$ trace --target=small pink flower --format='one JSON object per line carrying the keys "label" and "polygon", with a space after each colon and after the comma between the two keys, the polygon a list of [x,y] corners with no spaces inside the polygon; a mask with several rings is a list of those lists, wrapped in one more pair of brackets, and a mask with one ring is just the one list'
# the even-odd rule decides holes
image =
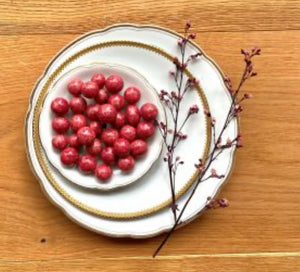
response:
{"label": "small pink flower", "polygon": [[231,145],[232,143],[232,142],[229,137],[226,142],[226,145]]}
{"label": "small pink flower", "polygon": [[252,55],[260,55],[261,51],[261,49],[257,47],[253,47],[252,49],[251,47],[251,51]]}
{"label": "small pink flower", "polygon": [[189,19],[186,23],[185,28],[187,30],[191,28],[191,23]]}
{"label": "small pink flower", "polygon": [[217,202],[213,199],[210,197],[208,197],[207,200],[206,206],[204,206],[208,209],[215,209],[216,207]]}
{"label": "small pink flower", "polygon": [[213,167],[211,170],[211,176],[213,177],[217,177],[218,175],[217,176],[217,172]]}
{"label": "small pink flower", "polygon": [[195,114],[199,112],[199,109],[197,105],[194,105],[190,107],[189,112],[190,116],[192,114]]}
{"label": "small pink flower", "polygon": [[218,199],[217,201],[220,207],[225,208],[229,206],[229,201],[225,198],[220,198],[222,199]]}
{"label": "small pink flower", "polygon": [[181,139],[186,139],[187,137],[187,135],[182,133],[183,132],[178,132],[177,135],[178,138]]}
{"label": "small pink flower", "polygon": [[208,109],[204,109],[204,113],[207,117],[211,117],[211,114],[209,110]]}
{"label": "small pink flower", "polygon": [[195,53],[197,54],[193,54],[189,57],[194,60],[203,54],[201,53]]}
{"label": "small pink flower", "polygon": [[171,76],[175,76],[175,72],[173,71],[169,71],[169,75]]}
{"label": "small pink flower", "polygon": [[177,67],[179,65],[179,61],[177,57],[175,57],[173,58],[173,62]]}
{"label": "small pink flower", "polygon": [[179,38],[181,39],[178,39],[177,43],[179,47],[180,45],[180,48],[183,44],[183,39]]}
{"label": "small pink flower", "polygon": [[187,64],[183,63],[181,64],[180,64],[179,68],[180,66],[180,69],[184,70],[187,66]]}
{"label": "small pink flower", "polygon": [[188,83],[190,87],[194,87],[195,85],[199,83],[199,81],[195,78],[189,78],[188,81]]}
{"label": "small pink flower", "polygon": [[250,99],[254,96],[253,95],[249,93],[245,93],[244,95],[244,99]]}
{"label": "small pink flower", "polygon": [[214,126],[216,122],[216,120],[213,116],[211,119],[211,125]]}
{"label": "small pink flower", "polygon": [[191,35],[190,33],[188,37],[191,39],[195,39],[196,38],[196,34],[195,33],[191,33]]}

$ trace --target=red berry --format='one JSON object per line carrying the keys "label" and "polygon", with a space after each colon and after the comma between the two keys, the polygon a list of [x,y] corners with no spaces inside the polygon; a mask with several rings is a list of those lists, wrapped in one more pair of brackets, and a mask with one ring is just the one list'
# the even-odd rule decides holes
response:
{"label": "red berry", "polygon": [[107,165],[103,164],[99,164],[96,168],[95,173],[96,177],[100,180],[103,181],[109,179],[112,175],[113,172],[111,167]]}
{"label": "red berry", "polygon": [[124,138],[130,142],[132,142],[136,137],[136,129],[132,126],[128,125],[126,125],[122,127],[120,131],[120,137]]}
{"label": "red berry", "polygon": [[93,156],[86,154],[79,158],[78,165],[79,169],[86,173],[89,173],[94,171],[97,165],[96,159]]}
{"label": "red berry", "polygon": [[70,135],[68,139],[68,144],[69,142],[70,147],[77,148],[81,145],[80,144],[78,140],[78,138],[76,134],[71,134],[73,135]]}
{"label": "red berry", "polygon": [[99,88],[97,84],[98,83],[92,82],[94,81],[91,81],[83,83],[81,90],[82,94],[87,98],[95,98],[97,96]]}
{"label": "red berry", "polygon": [[130,170],[134,167],[135,163],[135,161],[133,157],[132,156],[128,156],[124,158],[119,158],[118,162],[117,163],[118,167],[123,171],[127,171]]}
{"label": "red berry", "polygon": [[134,105],[130,105],[126,107],[125,113],[127,121],[130,125],[135,126],[139,123],[140,117],[140,113],[138,107]]}
{"label": "red berry", "polygon": [[92,104],[88,106],[86,110],[86,113],[89,119],[90,118],[92,120],[98,120],[98,116],[100,111],[101,106],[98,104]]}
{"label": "red berry", "polygon": [[99,155],[100,155],[102,148],[102,144],[100,140],[96,138],[91,145],[87,146],[86,151],[90,154],[94,156]]}
{"label": "red berry", "polygon": [[129,155],[130,151],[130,144],[126,139],[120,138],[114,142],[114,146],[113,146],[115,154],[119,156],[120,157],[125,157]]}
{"label": "red berry", "polygon": [[137,127],[137,136],[142,139],[146,139],[153,135],[154,134],[155,128],[153,124],[152,123],[143,121],[144,122],[140,122]]}
{"label": "red berry", "polygon": [[96,101],[100,104],[101,104],[105,103],[108,99],[108,94],[106,90],[102,89],[101,88],[98,92],[96,97],[95,98]]}
{"label": "red berry", "polygon": [[57,149],[62,150],[66,147],[68,143],[68,139],[65,135],[59,134],[60,135],[55,135],[52,140],[52,145]]}
{"label": "red berry", "polygon": [[84,98],[80,97],[75,97],[71,99],[70,103],[70,107],[73,113],[83,113],[85,110],[87,106],[87,104]]}
{"label": "red berry", "polygon": [[91,81],[95,82],[98,86],[100,88],[102,88],[103,87],[105,83],[105,79],[104,75],[100,73],[95,73],[97,74],[94,74],[91,80]]}
{"label": "red berry", "polygon": [[77,114],[73,116],[72,116],[70,120],[70,124],[71,128],[74,132],[76,132],[81,128],[87,125],[87,120],[85,116],[81,114]]}
{"label": "red berry", "polygon": [[119,138],[119,135],[118,131],[112,128],[107,128],[109,129],[106,129],[102,132],[101,136],[101,140],[107,145],[113,145],[115,141]]}
{"label": "red berry", "polygon": [[122,112],[117,112],[116,118],[114,124],[114,125],[116,128],[120,128],[124,126],[126,122],[126,118],[124,113]]}
{"label": "red berry", "polygon": [[140,100],[141,94],[140,90],[134,87],[130,87],[126,89],[124,93],[125,100],[126,100],[128,104],[134,104],[138,102]]}
{"label": "red berry", "polygon": [[69,166],[76,164],[78,160],[79,156],[78,151],[74,148],[70,147],[66,147],[61,153],[60,158],[62,163]]}
{"label": "red berry", "polygon": [[115,150],[111,147],[107,147],[103,149],[100,156],[103,162],[109,165],[111,165],[115,163],[116,157],[114,151]]}
{"label": "red berry", "polygon": [[124,126],[126,122],[125,114],[121,112],[118,112],[116,116],[115,123],[114,121],[114,125],[116,128],[120,128]]}
{"label": "red berry", "polygon": [[100,106],[100,108],[99,112],[98,117],[101,122],[108,123],[113,123],[115,120],[117,112],[116,108],[113,105],[109,104],[104,104]]}
{"label": "red berry", "polygon": [[52,122],[52,127],[56,132],[60,134],[65,133],[68,131],[69,127],[69,122],[66,117],[55,117]]}
{"label": "red berry", "polygon": [[117,110],[121,110],[125,105],[125,100],[123,96],[119,94],[115,94],[111,95],[108,99],[108,103],[114,106]]}
{"label": "red berry", "polygon": [[51,108],[54,113],[58,115],[64,115],[68,112],[69,108],[69,105],[67,100],[61,97],[57,97],[59,98],[54,99],[51,104]]}
{"label": "red berry", "polygon": [[80,144],[84,145],[88,145],[92,144],[96,136],[95,132],[90,127],[86,126],[81,128],[77,131],[78,140]]}
{"label": "red berry", "polygon": [[117,75],[110,75],[106,80],[105,85],[108,92],[113,93],[117,93],[121,91],[123,87],[124,83],[122,77],[121,77]]}
{"label": "red berry", "polygon": [[136,140],[134,140],[131,144],[131,154],[135,157],[137,157],[147,152],[148,146],[147,148],[147,143],[145,141],[138,139]]}
{"label": "red berry", "polygon": [[71,80],[68,84],[68,90],[71,94],[75,96],[79,96],[81,92],[81,88],[83,83],[80,79],[75,79]]}
{"label": "red berry", "polygon": [[89,127],[94,130],[94,132],[97,134],[95,135],[100,135],[102,131],[102,126],[100,122],[98,121],[91,121]]}
{"label": "red berry", "polygon": [[144,120],[148,121],[155,120],[157,116],[158,112],[157,108],[154,104],[150,103],[146,103],[141,107],[140,111],[141,115],[142,116]]}

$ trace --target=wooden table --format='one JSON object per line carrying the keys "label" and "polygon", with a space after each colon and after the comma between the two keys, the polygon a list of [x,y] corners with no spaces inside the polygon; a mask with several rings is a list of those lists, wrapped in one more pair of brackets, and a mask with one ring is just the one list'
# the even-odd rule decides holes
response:
{"label": "wooden table", "polygon": [[[1,0],[0,5],[0,80],[1,84],[0,115],[0,271],[156,271],[300,271],[300,205],[299,201],[300,187],[300,150],[299,145],[300,133],[300,1],[286,0],[273,1],[247,0],[230,1],[218,0],[187,1],[181,0],[148,1],[126,0],[81,1],[75,0]],[[221,194],[230,200],[230,209],[210,211],[184,228],[178,230],[157,259],[153,260],[150,255],[163,237],[136,241],[128,239],[117,240],[104,237],[88,231],[74,224],[47,200],[30,170],[25,154],[24,139],[24,120],[32,87],[49,61],[59,49],[82,33],[116,23],[125,22],[158,24],[180,32],[187,18],[192,20],[198,35],[196,42],[237,82],[243,65],[240,48],[256,45],[262,47],[262,54],[255,62],[259,76],[248,83],[246,89],[256,97],[247,104],[241,123],[245,147],[239,151],[235,169],[230,181]]]}

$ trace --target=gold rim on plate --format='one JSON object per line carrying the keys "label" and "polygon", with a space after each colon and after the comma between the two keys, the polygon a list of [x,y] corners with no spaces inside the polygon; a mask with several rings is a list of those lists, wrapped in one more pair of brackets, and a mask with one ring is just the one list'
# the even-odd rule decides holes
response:
{"label": "gold rim on plate", "polygon": [[[66,192],[56,181],[48,167],[47,162],[42,149],[38,133],[39,129],[39,119],[44,99],[50,86],[55,80],[55,79],[67,66],[78,58],[92,51],[112,46],[122,46],[137,47],[154,52],[166,58],[171,61],[173,60],[173,56],[172,56],[158,47],[138,42],[128,41],[111,41],[96,44],[83,49],[70,57],[66,60],[49,76],[40,93],[34,110],[33,123],[33,136],[34,148],[37,155],[37,158],[44,174],[53,187],[67,200],[77,207],[91,214],[112,219],[128,219],[140,217],[148,215],[158,211],[168,206],[172,203],[171,197],[156,206],[135,212],[124,212],[126,213],[109,212],[91,207],[79,201]],[[199,175],[199,171],[197,169],[187,182],[176,195],[176,199],[180,198],[190,187]],[[211,140],[211,132],[208,120],[206,118],[206,132],[207,136],[205,149],[201,157],[203,158],[207,157]],[[209,108],[206,97],[198,83],[196,87],[197,92],[205,108]],[[185,68],[185,73],[189,78],[193,78],[193,75]]]}

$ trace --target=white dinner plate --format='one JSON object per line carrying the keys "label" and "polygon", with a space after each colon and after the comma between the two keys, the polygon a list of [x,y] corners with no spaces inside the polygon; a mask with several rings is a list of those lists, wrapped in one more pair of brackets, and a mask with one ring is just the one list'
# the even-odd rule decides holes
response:
{"label": "white dinner plate", "polygon": [[[38,160],[47,178],[60,193],[72,203],[85,210],[101,216],[106,216],[112,218],[131,218],[150,214],[168,206],[171,201],[169,183],[163,181],[168,179],[168,171],[167,164],[162,161],[167,151],[163,150],[161,157],[156,161],[151,169],[137,182],[128,187],[112,192],[96,192],[92,190],[88,190],[75,186],[62,176],[48,161],[39,145],[40,138],[37,132],[46,129],[49,133],[49,126],[44,127],[44,122],[48,122],[39,117],[44,105],[44,100],[52,89],[56,79],[62,74],[62,70],[59,66],[55,71],[46,78],[45,82],[39,85],[39,98],[35,106],[33,129],[33,140]],[[113,41],[109,43],[99,43],[93,47],[88,47],[77,52],[65,61],[61,67],[66,72],[73,68],[74,63],[79,66],[95,61],[103,61],[107,63],[121,63],[138,71],[152,84],[157,91],[165,87],[172,89],[176,86],[168,72],[173,66],[173,57],[166,57],[167,53],[158,48],[143,43],[131,42]],[[182,122],[192,104],[197,104],[200,109],[199,113],[190,118],[185,130],[189,132],[188,139],[182,142],[177,149],[178,153],[185,162],[182,171],[177,171],[176,194],[179,197],[191,186],[197,175],[197,171],[193,164],[209,150],[209,133],[206,117],[203,112],[206,104],[206,98],[199,88],[187,93],[185,98],[181,105],[182,114],[178,121]],[[185,152],[192,147],[194,153]],[[133,58],[136,54],[139,58]],[[159,71],[164,68],[163,72]]]}
{"label": "white dinner plate", "polygon": [[[68,182],[49,164],[45,166],[40,163],[44,158],[44,154],[37,153],[38,149],[34,142],[37,109],[35,108],[40,102],[41,92],[50,89],[51,85],[44,87],[59,67],[65,72],[90,60],[108,62],[119,63],[137,70],[158,90],[162,88],[170,90],[173,86],[170,80],[165,79],[165,74],[173,67],[168,61],[151,49],[152,53],[145,53],[148,49],[131,46],[133,42],[145,44],[160,49],[174,56],[179,54],[177,46],[178,34],[162,28],[151,26],[118,25],[102,30],[91,32],[76,40],[56,55],[35,87],[31,99],[31,103],[26,122],[26,130],[27,148],[30,162],[47,196],[71,218],[81,225],[91,230],[111,236],[122,237],[134,237],[138,238],[149,237],[170,229],[173,222],[172,212],[168,208],[162,209],[161,203],[170,193],[168,185],[168,177],[165,172],[164,164],[158,160],[148,173],[144,176],[145,180],[109,194],[97,193],[80,190]],[[216,64],[204,54],[199,60],[191,65],[189,69],[195,77],[199,79],[210,109],[213,115],[217,119],[216,128],[219,131],[230,105],[230,97],[224,84],[222,74]],[[188,178],[194,173],[193,165],[205,151],[205,140],[208,136],[204,125],[203,102],[197,92],[191,92],[185,105],[186,110],[191,103],[196,103],[201,107],[198,124],[194,119],[187,129],[189,136],[189,141],[182,145],[178,151],[185,161],[185,166],[178,173],[177,193],[186,186]],[[225,174],[225,178],[220,180],[211,180],[200,185],[182,218],[183,222],[188,222],[203,210],[208,196],[214,197],[226,180],[231,170],[235,149],[225,150],[213,166],[220,173]],[[128,46],[115,46],[105,52],[97,49],[99,44],[108,43],[118,43],[118,41],[130,41]],[[234,138],[238,132],[238,125],[235,120],[229,127],[225,137]],[[188,44],[188,54],[199,52],[200,48],[193,44]],[[92,53],[78,58],[72,57],[82,50],[87,51],[92,50]],[[179,210],[188,196],[189,191],[178,200]],[[49,177],[46,173],[47,168],[56,181],[55,184],[49,181]],[[131,59],[130,63],[126,63],[124,56]],[[102,214],[97,212],[100,208],[107,213]],[[64,64],[71,57],[72,62]],[[144,66],[140,65],[142,59]],[[159,206],[157,210],[152,209]],[[148,210],[148,214],[143,212]],[[143,217],[136,216],[147,215]]]}
{"label": "white dinner plate", "polygon": [[[52,139],[55,134],[51,127],[51,123],[55,115],[51,112],[51,102],[57,97],[62,97],[70,101],[72,96],[67,90],[67,85],[70,80],[74,78],[79,78],[84,81],[90,80],[93,74],[101,72],[106,77],[112,74],[119,74],[124,80],[124,86],[120,94],[123,94],[126,88],[132,86],[138,88],[141,92],[141,98],[137,105],[139,107],[144,103],[149,102],[155,104],[158,109],[158,121],[166,122],[165,112],[156,91],[145,78],[144,78],[136,71],[130,68],[121,65],[100,63],[77,67],[65,74],[56,81],[51,89],[47,94],[40,116],[39,125],[39,131],[41,142],[48,160],[57,170],[64,177],[68,180],[85,188],[104,190],[110,190],[126,186],[138,180],[148,171],[159,157],[162,149],[163,140],[157,129],[153,137],[147,141],[148,147],[148,153],[137,159],[133,170],[125,173],[115,167],[113,170],[113,175],[107,182],[100,182],[93,174],[84,174],[76,168],[66,167],[60,162],[60,153],[55,150],[52,145]],[[92,99],[87,99],[89,104],[94,103]]]}

